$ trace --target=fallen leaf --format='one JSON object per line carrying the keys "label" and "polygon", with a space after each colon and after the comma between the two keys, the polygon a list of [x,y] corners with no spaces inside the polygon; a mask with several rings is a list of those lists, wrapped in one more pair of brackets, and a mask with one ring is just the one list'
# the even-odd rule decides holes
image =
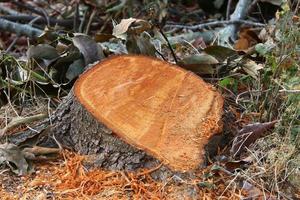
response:
{"label": "fallen leaf", "polygon": [[219,61],[222,62],[230,57],[233,57],[238,55],[236,51],[227,47],[221,46],[210,46],[206,48],[205,47],[204,52],[205,52],[210,55],[214,57]]}
{"label": "fallen leaf", "polygon": [[140,36],[133,34],[129,34],[126,42],[126,46],[128,51],[128,53],[135,54],[139,54],[156,57],[156,49],[154,45],[151,41],[151,37],[145,32],[140,35]]}
{"label": "fallen leaf", "polygon": [[271,52],[272,49],[276,46],[272,40],[268,40],[267,42],[263,43],[256,44],[255,47],[256,52],[258,52],[261,56],[265,56],[267,53]]}
{"label": "fallen leaf", "polygon": [[247,196],[240,199],[244,200],[257,199],[262,199],[273,200],[277,199],[276,197],[272,195],[268,192],[267,191],[263,191],[257,187],[247,181],[243,181],[242,191],[243,190],[247,192]]}
{"label": "fallen leaf", "polygon": [[115,38],[115,36],[110,34],[100,33],[99,33],[94,36],[94,40],[99,43],[103,42],[107,42],[108,41],[112,38]]}
{"label": "fallen leaf", "polygon": [[244,127],[240,130],[235,138],[234,138],[231,150],[230,151],[233,156],[234,157],[238,156],[246,147],[248,147],[258,139],[262,137],[267,130],[274,127],[274,126],[277,122],[277,120],[274,120],[274,121],[262,123],[259,123],[249,124]]}
{"label": "fallen leaf", "polygon": [[236,42],[234,46],[235,49],[240,51],[244,50],[245,51],[252,47],[253,46],[261,41],[255,32],[248,28],[244,28],[243,30],[242,28],[239,34],[239,38]]}
{"label": "fallen leaf", "polygon": [[253,78],[256,79],[258,79],[259,74],[259,70],[263,69],[263,68],[262,64],[258,64],[252,60],[248,60],[247,62],[243,64],[242,69],[249,75]]}
{"label": "fallen leaf", "polygon": [[49,60],[54,59],[58,57],[59,57],[59,55],[56,49],[50,45],[46,44],[40,44],[36,46],[32,46],[28,49],[27,54],[28,59],[31,58],[40,59],[44,59]]}
{"label": "fallen leaf", "polygon": [[244,160],[239,160],[235,161],[229,161],[224,164],[225,169],[231,172],[233,172],[238,169],[246,169],[250,163],[251,162],[248,162]]}
{"label": "fallen leaf", "polygon": [[28,164],[23,153],[22,152],[19,148],[19,147],[13,144],[10,143],[0,144],[0,164],[5,164],[10,167],[10,168],[15,174],[20,175],[24,175],[33,172],[32,166]]}
{"label": "fallen leaf", "polygon": [[83,34],[76,34],[72,39],[74,46],[78,48],[78,49],[82,54],[84,58],[85,64],[86,65],[93,63],[102,59],[105,57],[101,46],[96,43],[92,38],[87,35]]}
{"label": "fallen leaf", "polygon": [[137,19],[133,18],[130,18],[126,19],[122,19],[120,23],[116,25],[113,29],[113,31],[112,35],[118,38],[124,39],[123,36],[124,33],[126,33],[131,24],[137,21]]}
{"label": "fallen leaf", "polygon": [[196,73],[203,74],[214,74],[216,71],[214,67],[214,65],[218,64],[219,62],[216,58],[210,55],[206,54],[201,54],[197,55],[193,55],[185,58],[178,62],[178,65],[188,70],[192,71]]}
{"label": "fallen leaf", "polygon": [[126,32],[128,31],[130,27],[134,24],[136,26],[132,29],[135,34],[139,34],[145,31],[150,29],[151,27],[150,23],[144,20],[134,18],[130,18],[128,19],[122,19],[120,23],[116,25],[113,29],[113,33],[112,35],[116,37],[121,39],[126,40],[127,36]]}
{"label": "fallen leaf", "polygon": [[70,81],[72,80],[81,74],[84,70],[85,64],[84,66],[84,61],[81,59],[77,59],[79,60],[75,60],[69,67],[66,73],[66,78]]}
{"label": "fallen leaf", "polygon": [[205,49],[207,47],[205,42],[203,38],[204,37],[197,37],[192,43],[193,46],[197,49]]}

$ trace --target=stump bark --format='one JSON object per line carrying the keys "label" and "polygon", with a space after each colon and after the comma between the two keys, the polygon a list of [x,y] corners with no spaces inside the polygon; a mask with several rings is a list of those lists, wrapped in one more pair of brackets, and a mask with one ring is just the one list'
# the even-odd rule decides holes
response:
{"label": "stump bark", "polygon": [[[139,168],[150,167],[157,165],[159,161],[148,155],[143,151],[136,148],[122,140],[103,124],[95,119],[78,101],[74,95],[73,90],[64,100],[53,115],[50,128],[47,134],[53,135],[63,146],[71,149],[81,154],[92,155],[95,159],[94,161],[96,165],[107,169],[120,170],[134,170]],[[55,145],[55,141],[53,141],[53,136],[48,138],[48,135],[38,142],[44,146]]]}

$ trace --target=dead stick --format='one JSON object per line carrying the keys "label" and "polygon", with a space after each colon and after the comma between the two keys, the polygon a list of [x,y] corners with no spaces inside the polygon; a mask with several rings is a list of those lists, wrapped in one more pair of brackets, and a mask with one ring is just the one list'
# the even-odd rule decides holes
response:
{"label": "dead stick", "polygon": [[230,10],[232,2],[232,0],[228,0],[226,12],[226,20],[229,20],[230,18]]}
{"label": "dead stick", "polygon": [[161,167],[162,167],[163,164],[161,162],[159,165],[151,169],[149,169],[143,172],[137,174],[137,176],[141,176],[144,175],[149,174],[157,170]]}
{"label": "dead stick", "polygon": [[[227,26],[219,31],[220,44],[224,46],[228,46],[230,41],[230,39],[234,39],[236,37],[237,29],[237,24],[231,24]],[[230,21],[239,20],[243,20],[246,16],[248,12],[248,9],[251,3],[251,0],[239,0],[238,4],[236,6],[235,11],[231,14],[230,19]]]}
{"label": "dead stick", "polygon": [[17,126],[25,123],[29,123],[46,118],[48,115],[43,113],[41,114],[39,114],[27,117],[17,117],[12,120],[5,128],[1,129],[0,130],[0,138],[9,130]]}
{"label": "dead stick", "polygon": [[246,20],[227,20],[225,21],[217,21],[211,22],[195,25],[190,26],[186,25],[168,24],[163,27],[166,28],[180,28],[193,30],[202,29],[210,27],[219,26],[230,25],[239,24],[252,25],[250,26],[264,27],[265,25],[266,24],[254,22]]}
{"label": "dead stick", "polygon": [[15,33],[18,35],[23,35],[27,36],[31,38],[36,38],[42,34],[43,32],[42,30],[38,29],[26,24],[22,24],[16,23],[6,20],[2,18],[0,18],[0,30]]}

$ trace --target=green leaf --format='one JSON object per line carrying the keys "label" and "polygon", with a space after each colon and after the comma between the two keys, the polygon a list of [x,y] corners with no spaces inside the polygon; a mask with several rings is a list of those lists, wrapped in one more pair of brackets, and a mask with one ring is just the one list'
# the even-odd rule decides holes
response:
{"label": "green leaf", "polygon": [[225,77],[225,78],[219,81],[219,83],[222,87],[226,87],[227,88],[234,84],[235,80],[234,78],[230,77]]}
{"label": "green leaf", "polygon": [[202,188],[207,188],[211,189],[215,188],[215,185],[213,183],[205,182],[201,182],[197,183],[198,186]]}
{"label": "green leaf", "polygon": [[256,44],[255,47],[256,53],[257,51],[260,55],[264,56],[270,52],[271,52],[271,51],[276,45],[274,43],[270,43],[266,42],[266,43],[263,44],[263,43]]}

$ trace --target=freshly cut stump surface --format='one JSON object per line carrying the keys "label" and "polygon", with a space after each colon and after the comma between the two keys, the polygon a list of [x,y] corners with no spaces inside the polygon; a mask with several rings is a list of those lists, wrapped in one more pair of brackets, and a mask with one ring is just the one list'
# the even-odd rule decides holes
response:
{"label": "freshly cut stump surface", "polygon": [[115,56],[99,63],[83,74],[78,80],[75,85],[75,95],[83,106],[99,121],[104,124],[123,140],[133,146],[143,150],[147,153],[157,158],[174,170],[185,171],[195,169],[203,162],[205,154],[204,147],[212,136],[221,131],[222,125],[221,121],[223,106],[223,98],[213,87],[191,72],[185,70],[175,65],[149,57],[133,55],[124,55],[122,56]]}

